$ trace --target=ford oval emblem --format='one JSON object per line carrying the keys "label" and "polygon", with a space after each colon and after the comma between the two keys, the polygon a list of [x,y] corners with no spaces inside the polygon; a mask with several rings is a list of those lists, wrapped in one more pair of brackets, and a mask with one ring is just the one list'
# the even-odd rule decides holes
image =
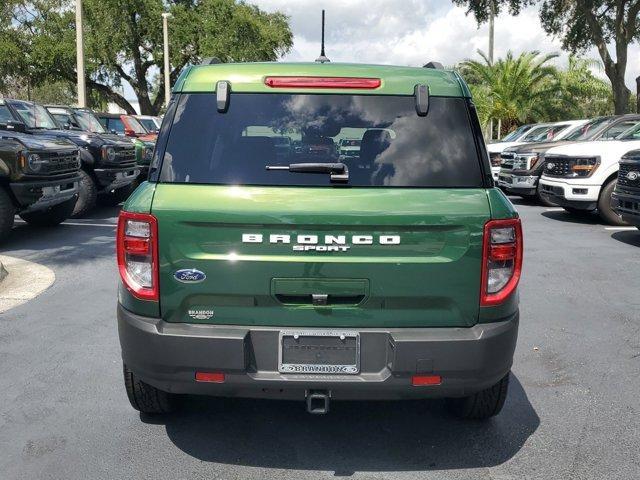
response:
{"label": "ford oval emblem", "polygon": [[174,272],[174,278],[178,281],[184,283],[198,283],[203,282],[206,278],[206,274],[203,272],[196,269],[182,269]]}

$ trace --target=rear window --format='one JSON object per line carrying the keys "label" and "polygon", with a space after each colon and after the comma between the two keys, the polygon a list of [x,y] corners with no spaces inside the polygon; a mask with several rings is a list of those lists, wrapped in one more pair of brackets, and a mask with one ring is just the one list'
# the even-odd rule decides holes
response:
{"label": "rear window", "polygon": [[[440,187],[482,187],[480,163],[465,99],[459,98],[431,97],[428,116],[420,117],[416,114],[414,98],[410,96],[250,94],[231,94],[229,108],[226,113],[217,113],[215,94],[188,94],[180,97],[167,143],[159,178],[160,182],[241,185],[296,186],[304,185],[317,186],[331,185],[329,175],[325,173],[297,173],[279,170],[267,170],[265,166],[285,166],[296,163],[345,163],[349,172],[348,186]],[[360,147],[358,156],[346,158],[340,155],[338,145],[345,145],[345,139]]]}

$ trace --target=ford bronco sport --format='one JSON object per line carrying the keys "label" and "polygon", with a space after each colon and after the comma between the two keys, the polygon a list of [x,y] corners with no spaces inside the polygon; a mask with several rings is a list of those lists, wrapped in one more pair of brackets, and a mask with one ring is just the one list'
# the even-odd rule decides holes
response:
{"label": "ford bronco sport", "polygon": [[11,124],[0,123],[0,242],[6,237],[13,227],[15,213],[28,223],[39,226],[55,226],[71,216],[77,199],[78,191],[80,160],[77,146],[63,139],[36,138],[30,135],[13,131]]}
{"label": "ford bronco sport", "polygon": [[[500,412],[506,397],[519,320],[517,287],[521,272],[523,241],[520,220],[509,200],[494,186],[478,119],[467,86],[456,73],[439,69],[336,64],[257,63],[192,66],[178,78],[158,139],[149,177],[126,202],[118,222],[117,257],[121,280],[117,312],[126,390],[132,406],[145,413],[170,412],[179,393],[305,400],[310,413],[326,413],[332,400],[446,398],[452,410],[463,418],[487,418]],[[304,146],[335,145],[345,138],[361,140],[358,157],[338,159],[335,148],[321,150]],[[278,155],[273,138],[286,136],[302,144],[283,161]]]}

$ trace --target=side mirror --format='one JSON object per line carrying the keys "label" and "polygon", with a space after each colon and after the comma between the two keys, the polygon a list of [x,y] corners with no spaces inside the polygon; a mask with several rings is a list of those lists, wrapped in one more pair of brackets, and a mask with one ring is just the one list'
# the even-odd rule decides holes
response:
{"label": "side mirror", "polygon": [[108,131],[112,134],[116,134],[117,135],[118,133],[115,129],[111,129]]}
{"label": "side mirror", "polygon": [[124,134],[129,137],[135,137],[136,135],[135,131],[131,129],[125,129]]}
{"label": "side mirror", "polygon": [[67,122],[63,124],[63,129],[68,130],[70,130],[72,126],[71,125],[69,122]]}
{"label": "side mirror", "polygon": [[23,122],[13,121],[8,121],[8,122],[0,124],[0,129],[22,133],[26,132],[26,126]]}

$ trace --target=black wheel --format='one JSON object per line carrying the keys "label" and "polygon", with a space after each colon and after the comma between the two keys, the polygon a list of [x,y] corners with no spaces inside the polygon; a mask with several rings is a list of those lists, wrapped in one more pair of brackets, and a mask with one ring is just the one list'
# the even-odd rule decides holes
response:
{"label": "black wheel", "polygon": [[14,222],[15,208],[12,200],[8,193],[0,186],[0,242],[6,239],[13,227]]}
{"label": "black wheel", "polygon": [[158,414],[169,413],[175,410],[175,395],[163,391],[143,382],[135,376],[136,375],[123,364],[123,370],[125,386],[128,398],[133,408],[143,413],[150,414]]}
{"label": "black wheel", "polygon": [[79,195],[72,214],[72,217],[82,217],[95,207],[97,199],[97,187],[95,181],[88,173],[83,170],[80,170]]}
{"label": "black wheel", "polygon": [[606,223],[612,225],[623,226],[628,224],[622,220],[621,216],[616,213],[611,206],[611,198],[612,194],[615,189],[617,181],[616,180],[612,180],[602,187],[598,203],[598,213],[601,219]]}
{"label": "black wheel", "polygon": [[126,186],[121,187],[110,192],[102,194],[98,197],[98,200],[101,205],[110,206],[115,206],[126,200],[129,197],[136,187],[137,186],[133,183]]}
{"label": "black wheel", "polygon": [[28,223],[35,226],[50,227],[55,226],[59,224],[70,217],[74,210],[77,198],[73,198],[62,203],[45,210],[20,214],[20,217]]}
{"label": "black wheel", "polygon": [[536,191],[535,198],[538,203],[544,206],[551,207],[556,206],[558,205],[547,198],[541,195],[541,185],[539,184]]}
{"label": "black wheel", "polygon": [[465,419],[484,420],[499,414],[503,407],[508,393],[509,373],[493,386],[467,397],[448,399],[447,404],[450,411],[459,418]]}

